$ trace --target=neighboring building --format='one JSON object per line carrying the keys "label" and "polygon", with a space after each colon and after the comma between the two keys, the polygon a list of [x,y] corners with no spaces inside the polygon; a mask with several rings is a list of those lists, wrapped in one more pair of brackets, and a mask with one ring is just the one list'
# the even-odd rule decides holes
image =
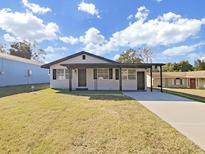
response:
{"label": "neighboring building", "polygon": [[77,53],[42,66],[44,68],[50,69],[50,87],[53,88],[75,90],[147,90],[146,79],[146,69],[153,67],[160,67],[164,64],[144,64],[140,63],[136,64],[124,64],[95,55],[84,51]]}
{"label": "neighboring building", "polygon": [[19,57],[6,54],[0,53],[0,87],[5,86],[17,85],[34,84],[45,83],[49,83],[49,79],[48,70],[41,68],[42,63],[41,63],[31,60]]}
{"label": "neighboring building", "polygon": [[[200,88],[205,88],[205,71],[193,71],[191,72],[163,72],[163,87],[172,88],[193,88],[191,89]],[[154,87],[158,87],[160,84],[160,77],[158,72],[156,72],[152,74],[153,79],[152,80],[153,85]],[[150,75],[147,75],[147,85],[150,86]]]}

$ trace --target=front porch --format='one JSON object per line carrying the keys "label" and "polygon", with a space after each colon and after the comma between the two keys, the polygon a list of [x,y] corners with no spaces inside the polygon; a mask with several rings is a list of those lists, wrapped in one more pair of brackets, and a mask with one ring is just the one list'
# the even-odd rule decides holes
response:
{"label": "front porch", "polygon": [[[69,78],[68,79],[69,87],[67,88],[71,91],[72,90],[117,90],[121,91],[130,90],[134,91],[139,90],[147,90],[146,77],[146,72],[149,71],[151,76],[150,80],[152,81],[152,74],[153,68],[159,68],[161,88],[161,92],[163,91],[162,84],[162,64],[158,64],[154,63],[150,64],[124,64],[114,63],[116,64],[110,63],[97,63],[83,64],[80,63],[76,64],[61,64],[61,66],[64,66],[68,71]],[[150,90],[151,92],[153,89],[151,83]]]}

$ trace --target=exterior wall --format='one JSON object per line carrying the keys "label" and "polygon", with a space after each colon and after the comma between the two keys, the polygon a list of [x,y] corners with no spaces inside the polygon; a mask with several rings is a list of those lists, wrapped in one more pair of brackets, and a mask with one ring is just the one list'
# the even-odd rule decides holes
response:
{"label": "exterior wall", "polygon": [[[5,86],[19,85],[28,84],[34,84],[45,83],[49,83],[49,79],[48,70],[41,68],[40,65],[39,65],[28,63],[17,61],[12,60],[3,58],[0,57],[0,87]],[[32,73],[31,76],[28,76],[28,70],[31,70]]]}
{"label": "exterior wall", "polygon": [[[119,80],[116,80],[115,75],[115,68],[113,68],[113,79],[93,79],[93,68],[87,68],[86,71],[86,76],[87,74],[86,80],[87,86],[84,88],[88,88],[88,90],[119,90]],[[52,88],[65,89],[69,89],[69,81],[68,79],[62,80],[53,80],[52,77],[52,69],[65,69],[65,67],[59,66],[52,66],[51,68],[50,83],[50,87]],[[137,73],[136,75],[136,80],[122,80],[122,90],[137,90]],[[76,90],[76,88],[80,88],[78,86],[78,69],[73,69],[72,72],[72,90]],[[146,71],[143,69],[137,69],[137,71]],[[145,90],[147,89],[146,82],[146,78],[145,81]]]}
{"label": "exterior wall", "polygon": [[[162,84],[164,88],[189,88],[189,79],[185,78],[181,78],[182,80],[182,85],[174,85],[174,78],[163,78],[162,80]],[[158,87],[160,84],[160,79],[158,78],[153,78],[152,81],[153,87]],[[151,84],[150,83],[151,81],[150,82],[150,77],[151,76],[147,75],[147,84],[150,88]]]}
{"label": "exterior wall", "polygon": [[196,88],[205,89],[205,78],[199,78],[198,81],[198,87]]}

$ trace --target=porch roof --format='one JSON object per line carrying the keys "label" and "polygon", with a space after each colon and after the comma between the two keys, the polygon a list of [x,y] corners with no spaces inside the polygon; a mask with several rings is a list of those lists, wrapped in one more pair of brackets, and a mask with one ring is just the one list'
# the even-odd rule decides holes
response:
{"label": "porch roof", "polygon": [[64,66],[70,68],[104,68],[108,67],[111,68],[109,67],[115,68],[113,67],[126,68],[151,68],[152,66],[156,67],[158,66],[162,66],[165,64],[159,63],[73,63],[71,64],[61,64],[61,66]]}

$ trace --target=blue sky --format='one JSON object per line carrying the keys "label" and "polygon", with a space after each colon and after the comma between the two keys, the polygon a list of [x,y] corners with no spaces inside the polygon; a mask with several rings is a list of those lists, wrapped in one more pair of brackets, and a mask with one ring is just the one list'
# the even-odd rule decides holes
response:
{"label": "blue sky", "polygon": [[153,62],[175,62],[188,59],[192,64],[195,59],[200,58],[205,59],[205,12],[203,11],[205,4],[204,0],[127,0],[109,0],[105,1],[99,0],[61,0],[57,1],[35,0],[7,0],[0,2],[0,39],[1,43],[8,44],[14,41],[23,39],[37,42],[41,48],[45,49],[47,53],[46,58],[46,62],[48,62],[74,53],[83,50],[90,52],[112,59],[119,56],[120,53],[127,49],[132,48],[139,49],[137,48],[149,47],[153,54]]}

